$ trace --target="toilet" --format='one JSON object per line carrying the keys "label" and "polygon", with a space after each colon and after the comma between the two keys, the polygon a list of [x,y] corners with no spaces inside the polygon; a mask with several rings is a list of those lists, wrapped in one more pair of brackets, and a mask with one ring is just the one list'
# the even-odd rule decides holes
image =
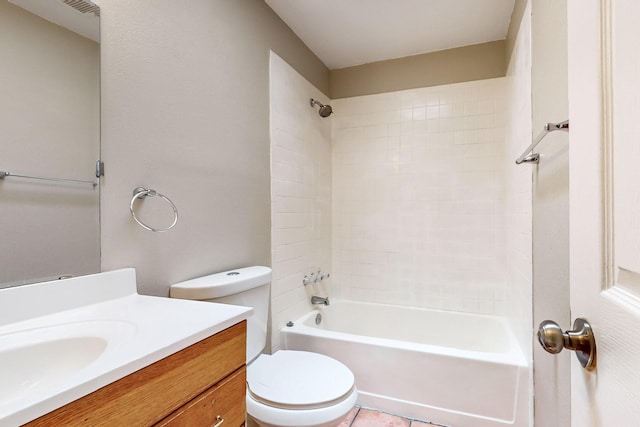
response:
{"label": "toilet", "polygon": [[254,313],[247,321],[247,382],[246,401],[247,413],[259,426],[270,427],[337,427],[355,405],[358,396],[353,373],[342,363],[325,355],[302,351],[280,350],[271,355],[261,353],[266,344],[271,275],[271,269],[263,266],[253,266],[210,275],[174,284],[170,289],[170,297],[246,306],[254,308]]}

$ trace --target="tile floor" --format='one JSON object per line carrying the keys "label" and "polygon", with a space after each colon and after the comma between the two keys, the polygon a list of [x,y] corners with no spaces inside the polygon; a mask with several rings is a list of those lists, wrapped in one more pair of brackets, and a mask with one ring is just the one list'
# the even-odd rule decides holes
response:
{"label": "tile floor", "polygon": [[356,406],[349,414],[345,420],[338,427],[434,427],[432,426],[447,427],[439,425],[412,419],[386,413],[371,409],[363,408]]}

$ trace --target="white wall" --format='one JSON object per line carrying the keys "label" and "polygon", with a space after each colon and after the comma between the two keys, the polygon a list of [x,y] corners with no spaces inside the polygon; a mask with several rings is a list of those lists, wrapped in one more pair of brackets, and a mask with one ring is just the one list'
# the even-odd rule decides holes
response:
{"label": "white wall", "polygon": [[[0,126],[1,170],[17,174],[55,177],[95,181],[95,162],[100,156],[99,44],[43,19],[5,1],[0,1]],[[30,282],[46,279],[50,280],[66,274],[79,275],[98,272],[100,268],[99,190],[89,185],[53,183],[9,177],[0,181],[0,198],[2,202],[2,220],[0,224],[0,284]]]}
{"label": "white wall", "polygon": [[[508,189],[507,193],[508,231],[507,246],[510,289],[509,299],[514,302],[509,314],[526,357],[536,359],[532,377],[535,403],[532,413],[536,425],[570,425],[570,354],[564,352],[556,356],[545,353],[535,340],[537,325],[544,319],[555,320],[565,327],[570,327],[569,299],[568,196],[568,134],[556,131],[546,136],[535,151],[540,154],[540,163],[536,165],[515,165],[510,161],[507,175]],[[568,117],[567,90],[566,2],[540,0],[535,2],[527,1],[507,75],[509,83],[507,140],[511,159],[517,158],[533,139],[539,135],[545,123],[563,121]]]}
{"label": "white wall", "polygon": [[321,270],[325,273],[331,273],[331,126],[332,116],[325,118],[319,116],[318,107],[310,108],[310,98],[318,99],[323,104],[330,103],[327,98],[277,55],[271,52],[270,69],[271,145],[272,266],[273,274],[271,291],[272,301],[272,350],[277,351],[280,347],[279,330],[290,320],[294,320],[311,309],[310,295],[333,296],[330,288],[331,278],[303,287],[302,280],[305,275]]}
{"label": "white wall", "polygon": [[[548,319],[556,321],[566,330],[571,326],[569,299],[569,135],[565,132],[554,132],[547,135],[538,147],[541,159],[537,167],[533,167],[533,290],[533,333],[541,321]],[[534,137],[546,122],[559,122],[568,118],[567,35],[567,0],[537,0],[532,3],[532,120]],[[571,404],[570,400],[571,366],[574,356],[568,350],[554,356],[548,353],[534,340],[533,344],[535,396],[535,425],[570,425]]]}
{"label": "white wall", "polygon": [[509,309],[507,313],[527,359],[531,359],[532,273],[532,245],[531,166],[526,164],[516,165],[515,161],[532,141],[531,113],[531,18],[530,5],[524,13],[507,73],[507,93],[506,140],[507,152],[505,180],[507,184],[506,195],[506,251]]}
{"label": "white wall", "polygon": [[[531,6],[527,3],[519,28],[507,72],[507,99],[508,111],[506,122],[507,169],[505,179],[507,183],[506,210],[507,214],[506,233],[507,273],[509,308],[507,313],[524,355],[530,364],[529,389],[531,393],[530,405],[533,404],[532,323],[532,265],[533,261],[532,246],[532,169],[532,165],[526,164],[516,165],[515,161],[532,142],[531,69]],[[530,417],[533,418],[533,408],[530,408]]]}
{"label": "white wall", "polygon": [[334,285],[341,296],[348,299],[484,313],[505,313],[506,306],[504,234],[505,212],[505,181],[504,122],[505,80],[500,78],[336,100],[333,134],[333,246]]}

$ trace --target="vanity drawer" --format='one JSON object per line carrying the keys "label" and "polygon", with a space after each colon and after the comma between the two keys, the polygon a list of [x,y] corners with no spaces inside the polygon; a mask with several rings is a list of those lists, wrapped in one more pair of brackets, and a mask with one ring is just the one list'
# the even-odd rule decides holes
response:
{"label": "vanity drawer", "polygon": [[245,421],[245,408],[246,368],[243,367],[182,407],[165,419],[158,423],[154,427],[189,427],[222,425],[227,426],[240,427]]}

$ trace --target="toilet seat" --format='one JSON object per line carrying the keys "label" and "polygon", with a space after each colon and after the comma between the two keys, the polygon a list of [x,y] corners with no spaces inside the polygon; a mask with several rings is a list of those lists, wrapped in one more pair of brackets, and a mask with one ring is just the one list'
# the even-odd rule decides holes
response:
{"label": "toilet seat", "polygon": [[354,393],[354,377],[352,372],[342,363],[325,355],[303,351],[281,350],[271,355],[261,355],[254,362],[250,364],[247,370],[247,393],[253,400],[274,408],[299,410],[324,408],[332,406],[346,399]]}

